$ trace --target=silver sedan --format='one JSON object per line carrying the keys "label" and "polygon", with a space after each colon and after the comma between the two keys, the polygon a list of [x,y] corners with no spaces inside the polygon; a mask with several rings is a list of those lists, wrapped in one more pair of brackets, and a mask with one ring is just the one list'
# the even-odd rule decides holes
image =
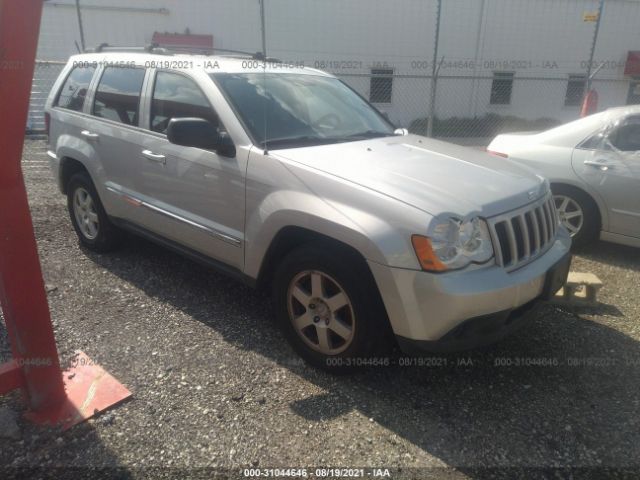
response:
{"label": "silver sedan", "polygon": [[603,240],[633,246],[640,247],[640,106],[628,106],[610,109],[543,132],[531,133],[503,134],[496,137],[486,149],[490,152],[525,164],[550,180],[558,212],[561,220],[572,236],[574,245],[583,245],[599,237]]}

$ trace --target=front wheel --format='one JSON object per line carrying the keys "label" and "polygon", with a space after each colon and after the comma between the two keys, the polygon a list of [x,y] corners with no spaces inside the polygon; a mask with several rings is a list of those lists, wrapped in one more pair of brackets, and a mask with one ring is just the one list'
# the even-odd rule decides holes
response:
{"label": "front wheel", "polygon": [[568,231],[571,237],[574,246],[579,247],[586,245],[597,237],[599,226],[599,216],[597,207],[594,201],[585,193],[577,188],[562,185],[552,186],[554,201],[560,222]]}
{"label": "front wheel", "polygon": [[358,366],[371,364],[371,356],[382,343],[386,315],[378,300],[379,296],[369,273],[354,255],[322,245],[310,245],[298,249],[289,254],[280,265],[274,277],[273,296],[277,320],[290,343],[299,355],[314,366],[334,372],[348,371]]}

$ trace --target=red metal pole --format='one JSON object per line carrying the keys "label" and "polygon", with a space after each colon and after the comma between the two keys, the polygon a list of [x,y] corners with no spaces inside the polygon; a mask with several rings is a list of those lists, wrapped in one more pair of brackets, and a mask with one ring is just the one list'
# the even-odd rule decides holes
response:
{"label": "red metal pole", "polygon": [[36,412],[56,407],[65,400],[65,390],[47,302],[21,167],[21,160],[42,8],[42,0],[0,0],[0,299],[14,359],[6,365],[0,365],[0,391],[15,387],[20,376],[32,410]]}

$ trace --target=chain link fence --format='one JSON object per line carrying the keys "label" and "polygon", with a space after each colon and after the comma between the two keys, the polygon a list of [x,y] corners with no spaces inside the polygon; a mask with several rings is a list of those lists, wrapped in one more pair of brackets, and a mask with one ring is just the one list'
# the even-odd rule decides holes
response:
{"label": "chain link fence", "polygon": [[49,61],[37,60],[35,66],[31,92],[29,113],[27,127],[27,135],[35,136],[43,134],[45,130],[44,111],[46,100],[56,80],[60,74],[66,62],[62,61]]}
{"label": "chain link fence", "polygon": [[[582,103],[585,84],[583,79],[573,82],[568,76],[546,77],[509,77],[505,79],[494,76],[454,76],[446,75],[438,78],[437,95],[433,107],[432,136],[464,144],[486,145],[497,134],[518,131],[538,131],[547,129],[578,118]],[[430,76],[405,75],[339,74],[340,78],[367,98],[396,125],[407,129],[412,133],[427,135],[431,113],[430,96],[433,81]],[[592,88],[598,92],[601,104],[609,106],[623,105],[627,102],[629,82],[623,79],[593,80]]]}
{"label": "chain link fence", "polygon": [[[470,145],[486,145],[494,135],[507,131],[540,130],[578,118],[584,95],[589,86],[598,92],[600,109],[640,102],[640,67],[637,76],[628,73],[627,54],[640,43],[640,0],[605,0],[603,15],[599,15],[600,0],[460,0],[452,3],[439,0],[399,0],[392,2],[354,0],[347,3],[340,0],[264,0],[264,40],[268,55],[290,62],[332,72],[356,90],[397,125],[413,132]],[[216,47],[254,51],[262,49],[261,0],[207,2],[200,0],[141,2],[133,8],[120,0],[107,8],[95,0],[80,0],[80,22],[85,23],[82,39],[74,1],[46,2],[34,80],[27,134],[44,133],[43,108],[47,95],[69,55],[76,53],[80,42],[92,46],[105,42],[116,45],[142,45],[150,43],[158,32],[213,35]],[[591,83],[586,77],[595,73]]]}

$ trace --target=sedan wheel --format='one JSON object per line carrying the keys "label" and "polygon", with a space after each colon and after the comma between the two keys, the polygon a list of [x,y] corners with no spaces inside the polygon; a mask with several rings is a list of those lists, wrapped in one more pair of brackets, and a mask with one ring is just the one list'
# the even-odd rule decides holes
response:
{"label": "sedan wheel", "polygon": [[336,355],[347,349],[353,341],[356,326],[353,306],[345,291],[336,280],[327,274],[319,271],[309,270],[300,273],[293,278],[288,289],[288,307],[290,319],[296,332],[304,342],[312,349],[325,355]]}
{"label": "sedan wheel", "polygon": [[570,233],[571,237],[575,237],[583,227],[584,223],[584,212],[580,205],[573,199],[564,195],[554,195],[554,200],[559,219],[562,224]]}

